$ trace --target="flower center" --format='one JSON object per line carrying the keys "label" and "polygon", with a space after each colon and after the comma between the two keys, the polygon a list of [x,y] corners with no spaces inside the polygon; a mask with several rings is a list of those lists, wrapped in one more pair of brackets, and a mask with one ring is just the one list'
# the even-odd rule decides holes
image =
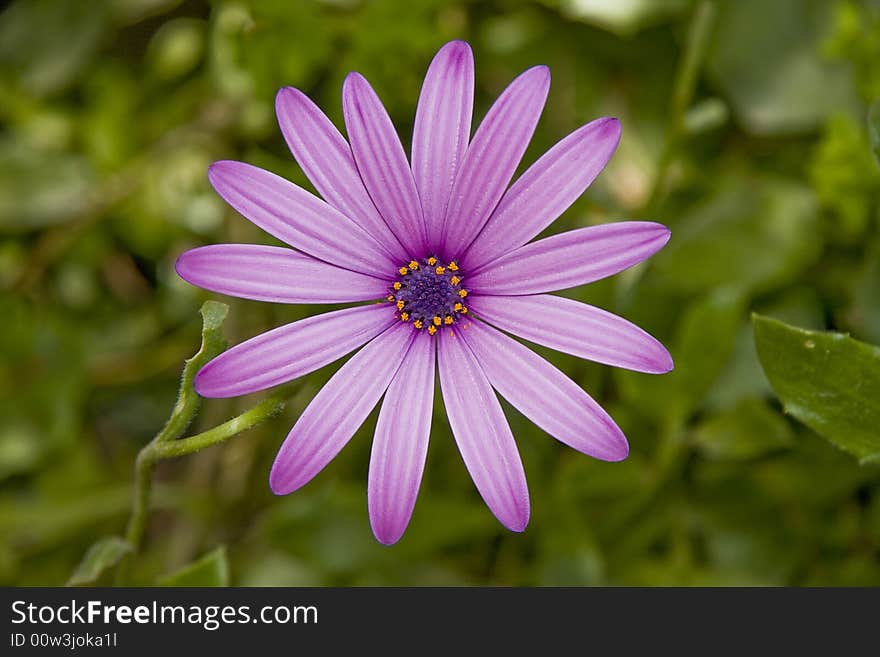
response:
{"label": "flower center", "polygon": [[402,322],[410,322],[416,330],[426,328],[431,335],[435,335],[439,328],[457,323],[461,316],[469,312],[464,302],[469,292],[461,285],[463,276],[454,260],[446,264],[432,256],[419,261],[413,260],[398,269],[399,277],[392,285],[386,300],[395,304],[397,309],[396,315]]}

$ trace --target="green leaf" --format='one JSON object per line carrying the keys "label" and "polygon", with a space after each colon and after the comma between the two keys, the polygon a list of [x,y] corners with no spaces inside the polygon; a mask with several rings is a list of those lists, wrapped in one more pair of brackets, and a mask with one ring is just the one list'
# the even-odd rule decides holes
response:
{"label": "green leaf", "polygon": [[106,571],[116,565],[123,556],[132,551],[132,546],[125,540],[117,536],[109,536],[101,539],[90,547],[68,581],[66,586],[74,586],[92,584]]}
{"label": "green leaf", "polygon": [[880,348],[860,342],[842,333],[803,330],[759,315],[753,315],[755,338],[760,360],[774,390],[783,403],[786,411],[837,446],[861,459],[862,464],[876,460],[880,451]]}
{"label": "green leaf", "polygon": [[185,362],[177,400],[171,416],[157,439],[160,442],[175,440],[180,437],[189,425],[198,410],[200,399],[194,389],[193,383],[196,375],[203,365],[225,350],[227,344],[222,335],[222,325],[228,313],[228,305],[214,301],[206,301],[199,310],[203,320],[201,345],[199,351]]}
{"label": "green leaf", "polygon": [[162,586],[173,587],[204,586],[218,587],[229,586],[229,569],[225,545],[217,548],[202,557],[179,570],[160,579],[158,583]]}
{"label": "green leaf", "polygon": [[204,341],[215,340],[218,336],[219,330],[228,313],[229,308],[228,305],[214,301],[207,301],[201,306],[200,313],[203,318],[203,328],[202,332]]}

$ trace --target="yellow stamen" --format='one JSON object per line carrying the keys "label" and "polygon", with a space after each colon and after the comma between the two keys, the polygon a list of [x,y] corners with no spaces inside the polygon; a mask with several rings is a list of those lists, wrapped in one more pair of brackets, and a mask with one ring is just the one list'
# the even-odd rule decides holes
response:
{"label": "yellow stamen", "polygon": [[436,327],[432,325],[433,326],[429,326],[428,329],[429,334],[433,336],[437,331],[437,329]]}
{"label": "yellow stamen", "polygon": [[453,305],[454,311],[459,312],[462,310],[463,306],[461,303],[457,303]]}
{"label": "yellow stamen", "polygon": [[408,321],[409,318],[409,314],[405,312],[404,312],[400,314],[400,317],[401,321],[405,322]]}
{"label": "yellow stamen", "polygon": [[436,264],[437,260],[435,257],[429,257],[427,261],[427,262],[429,266],[433,266]]}
{"label": "yellow stamen", "polygon": [[451,284],[454,286],[458,285],[460,282],[460,278],[457,276],[452,276],[450,280]]}
{"label": "yellow stamen", "polygon": [[445,267],[441,265],[438,265],[435,269],[435,273],[438,275],[442,275],[445,271]]}
{"label": "yellow stamen", "polygon": [[423,326],[423,324],[421,320],[416,320],[414,323],[414,327],[418,329],[421,329]]}
{"label": "yellow stamen", "polygon": [[419,266],[418,262],[414,260],[411,260],[408,264],[409,269],[414,270],[418,270]]}
{"label": "yellow stamen", "polygon": [[449,325],[453,323],[453,317],[449,315],[446,315],[444,319],[444,324]]}
{"label": "yellow stamen", "polygon": [[402,284],[398,281],[393,284],[393,288],[396,290],[400,290],[402,286]]}
{"label": "yellow stamen", "polygon": [[394,302],[395,300],[395,296],[390,294],[385,298],[390,302]]}
{"label": "yellow stamen", "polygon": [[468,294],[467,290],[463,289],[462,289],[458,291],[458,295],[462,298],[465,298]]}
{"label": "yellow stamen", "polygon": [[448,265],[448,268],[453,271],[458,271],[459,267],[455,261],[451,261]]}
{"label": "yellow stamen", "polygon": [[441,324],[442,320],[440,316],[434,316],[432,320],[432,321],[435,326],[439,326]]}
{"label": "yellow stamen", "polygon": [[398,271],[399,271],[400,275],[405,275],[407,274],[409,270],[405,267],[400,267]]}
{"label": "yellow stamen", "polygon": [[468,313],[468,309],[467,307],[463,307],[461,310],[462,315],[463,314],[467,314]]}
{"label": "yellow stamen", "polygon": [[404,301],[400,300],[398,300],[396,304],[398,310],[403,310],[405,303]]}

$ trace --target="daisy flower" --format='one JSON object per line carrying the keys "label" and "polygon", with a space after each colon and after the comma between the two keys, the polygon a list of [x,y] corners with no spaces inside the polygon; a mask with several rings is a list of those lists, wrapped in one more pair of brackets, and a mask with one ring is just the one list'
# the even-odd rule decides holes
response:
{"label": "daisy flower", "polygon": [[609,415],[564,373],[508,334],[586,359],[643,372],[662,373],[673,368],[669,353],[658,341],[630,322],[590,305],[548,294],[611,276],[651,256],[669,240],[669,230],[658,223],[633,221],[586,227],[530,242],[582,194],[608,162],[620,138],[619,121],[600,117],[563,138],[509,186],[543,109],[550,83],[549,68],[539,65],[522,72],[498,97],[471,138],[474,77],[473,55],[467,42],[453,41],[440,48],[428,69],[419,98],[409,161],[387,112],[364,76],[353,72],[345,79],[342,95],[347,141],[317,106],[296,88],[282,88],[275,99],[278,122],[290,150],[323,199],[272,173],[241,162],[219,161],[208,169],[211,185],[236,211],[292,248],[245,244],[210,245],[182,253],[176,264],[177,274],[194,285],[223,294],[277,303],[303,304],[372,302],[318,315],[271,330],[235,346],[205,365],[195,379],[196,392],[208,398],[244,395],[293,380],[359,349],[333,376],[302,412],[277,454],[268,480],[275,494],[288,494],[307,484],[338,454],[381,399],[368,474],[368,511],[373,532],[380,542],[391,545],[401,537],[412,515],[428,449],[436,369],[449,424],[467,470],[487,506],[506,528],[522,532],[529,520],[529,495],[521,457],[495,391],[561,443],[601,460],[618,461],[628,455],[627,439]]}

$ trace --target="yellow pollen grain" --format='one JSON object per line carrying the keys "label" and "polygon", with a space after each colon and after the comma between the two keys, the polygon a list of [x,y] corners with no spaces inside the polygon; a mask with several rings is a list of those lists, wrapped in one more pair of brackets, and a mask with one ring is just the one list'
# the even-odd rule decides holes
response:
{"label": "yellow pollen grain", "polygon": [[402,284],[398,281],[393,284],[393,288],[396,290],[400,290],[402,286]]}
{"label": "yellow pollen grain", "polygon": [[463,314],[467,314],[468,313],[468,309],[467,307],[463,307],[461,310],[462,315]]}
{"label": "yellow pollen grain", "polygon": [[413,270],[417,270],[419,267],[418,262],[414,260],[411,260],[408,264],[409,269]]}
{"label": "yellow pollen grain", "polygon": [[390,302],[394,302],[395,300],[395,296],[390,294],[385,298]]}
{"label": "yellow pollen grain", "polygon": [[432,321],[435,326],[439,326],[441,324],[442,320],[440,316],[434,316],[432,320]]}
{"label": "yellow pollen grain", "polygon": [[401,321],[405,322],[408,321],[409,318],[409,314],[405,312],[402,312],[400,316]]}
{"label": "yellow pollen grain", "polygon": [[407,274],[409,270],[408,271],[407,267],[400,267],[398,271],[399,271],[400,275],[405,275]]}
{"label": "yellow pollen grain", "polygon": [[457,276],[452,276],[450,280],[451,284],[454,286],[458,285],[460,282],[460,278]]}
{"label": "yellow pollen grain", "polygon": [[454,311],[459,312],[462,310],[463,306],[461,303],[457,303],[453,305]]}
{"label": "yellow pollen grain", "polygon": [[437,263],[437,259],[434,257],[429,257],[427,261],[427,262],[429,266],[433,266]]}
{"label": "yellow pollen grain", "polygon": [[444,324],[449,325],[453,323],[453,317],[449,315],[446,315],[444,319]]}
{"label": "yellow pollen grain", "polygon": [[429,326],[428,329],[429,334],[433,336],[437,331],[437,329],[436,327],[432,325],[433,326]]}
{"label": "yellow pollen grain", "polygon": [[458,291],[458,295],[462,298],[465,298],[468,294],[467,290],[463,289],[462,289]]}
{"label": "yellow pollen grain", "polygon": [[418,329],[421,329],[423,326],[423,324],[421,320],[416,320],[414,323],[414,327]]}
{"label": "yellow pollen grain", "polygon": [[448,268],[453,271],[458,271],[459,267],[455,261],[451,261],[448,265]]}
{"label": "yellow pollen grain", "polygon": [[403,310],[403,308],[405,304],[405,302],[401,300],[398,300],[396,304],[398,310]]}
{"label": "yellow pollen grain", "polygon": [[442,275],[445,271],[445,267],[441,265],[438,265],[435,269],[435,273],[438,275]]}

